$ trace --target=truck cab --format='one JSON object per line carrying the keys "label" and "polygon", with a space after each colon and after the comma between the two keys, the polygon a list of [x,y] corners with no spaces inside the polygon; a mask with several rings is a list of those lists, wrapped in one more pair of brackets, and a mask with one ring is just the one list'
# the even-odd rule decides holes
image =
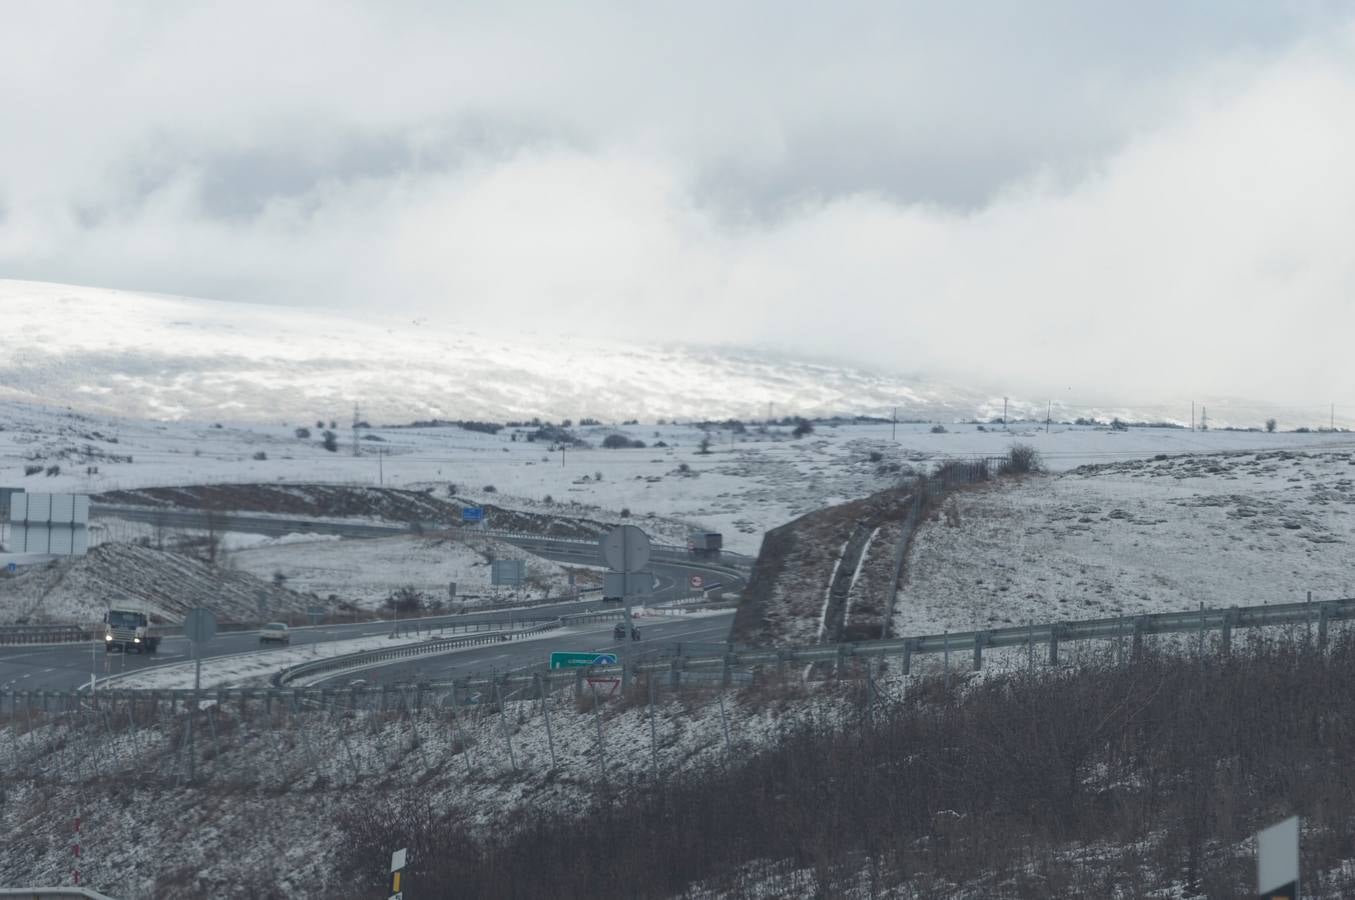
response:
{"label": "truck cab", "polygon": [[110,609],[103,619],[103,636],[105,651],[109,652],[116,646],[124,652],[151,653],[157,652],[161,637],[151,634],[149,616],[143,610],[121,609]]}

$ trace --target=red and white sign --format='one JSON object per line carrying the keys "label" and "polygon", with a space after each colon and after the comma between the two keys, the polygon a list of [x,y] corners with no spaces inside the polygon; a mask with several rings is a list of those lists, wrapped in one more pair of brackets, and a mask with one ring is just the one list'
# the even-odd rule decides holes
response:
{"label": "red and white sign", "polygon": [[698,574],[694,574],[689,577],[689,582],[692,589],[697,590],[701,589],[703,584],[703,577]]}

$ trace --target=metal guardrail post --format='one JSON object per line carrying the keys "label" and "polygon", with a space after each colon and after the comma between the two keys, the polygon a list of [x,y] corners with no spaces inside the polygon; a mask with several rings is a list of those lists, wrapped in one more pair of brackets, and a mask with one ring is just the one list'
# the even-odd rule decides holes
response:
{"label": "metal guardrail post", "polygon": [[1058,662],[1059,642],[1061,627],[1058,623],[1051,623],[1050,628],[1048,663],[1051,666],[1057,666]]}
{"label": "metal guardrail post", "polygon": [[982,666],[982,650],[987,632],[979,632],[974,635],[973,646],[973,670],[977,672],[981,670]]}
{"label": "metal guardrail post", "polygon": [[1318,648],[1322,651],[1326,651],[1328,640],[1328,623],[1331,611],[1331,604],[1324,602],[1319,605],[1318,640]]}
{"label": "metal guardrail post", "polygon": [[1233,629],[1238,618],[1238,608],[1235,606],[1225,613],[1221,630],[1221,651],[1224,656],[1231,656],[1232,644],[1232,635]]}
{"label": "metal guardrail post", "polygon": [[1131,654],[1133,659],[1137,661],[1142,658],[1143,650],[1143,640],[1148,621],[1146,616],[1141,615],[1136,617],[1133,624],[1132,647]]}
{"label": "metal guardrail post", "polygon": [[911,665],[913,650],[913,639],[908,639],[904,641],[901,656],[901,674],[906,676],[911,675]]}

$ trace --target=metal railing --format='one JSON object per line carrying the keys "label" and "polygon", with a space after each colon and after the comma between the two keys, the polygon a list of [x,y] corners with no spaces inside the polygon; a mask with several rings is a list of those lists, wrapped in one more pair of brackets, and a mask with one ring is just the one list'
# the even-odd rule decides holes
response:
{"label": "metal railing", "polygon": [[298,678],[368,668],[377,664],[410,658],[433,655],[470,646],[514,640],[560,627],[559,619],[550,622],[512,631],[488,631],[455,638],[442,638],[390,648],[357,652],[304,663],[281,670],[272,677],[271,682],[276,686],[284,686]]}
{"label": "metal railing", "polygon": [[80,642],[92,640],[96,635],[95,626],[65,624],[61,625],[22,625],[0,626],[0,645]]}
{"label": "metal railing", "polygon": [[[521,674],[470,675],[452,680],[428,682],[418,686],[419,691],[449,692],[454,697],[485,688],[531,688],[539,678],[550,688],[573,682],[585,675],[614,675],[626,680],[639,673],[669,673],[674,688],[680,686],[684,673],[720,673],[726,683],[732,681],[734,671],[772,665],[781,666],[898,657],[902,674],[910,674],[913,656],[972,652],[973,665],[979,669],[985,649],[1027,647],[1033,663],[1036,645],[1047,649],[1046,661],[1057,665],[1062,643],[1091,640],[1130,641],[1136,654],[1145,636],[1168,634],[1199,634],[1220,631],[1224,653],[1230,650],[1233,631],[1240,628],[1309,625],[1320,648],[1327,643],[1329,623],[1355,620],[1355,597],[1336,600],[1199,610],[1038,624],[997,629],[848,643],[762,648],[713,648],[708,645],[680,645],[624,664]],[[482,642],[525,636],[558,627],[555,623],[515,632],[490,633],[326,659],[290,669],[291,677],[354,668],[354,657],[367,655],[369,663],[442,651],[453,641]],[[22,704],[67,709],[92,699],[86,691],[11,691],[0,695],[12,711]],[[166,699],[187,702],[195,696],[192,690],[138,690],[102,689],[95,696]],[[218,688],[203,690],[197,697],[222,701],[259,698],[271,692],[255,688]],[[334,689],[292,688],[270,693],[305,702],[334,696]],[[589,620],[621,617],[620,610],[583,614]]]}
{"label": "metal railing", "polygon": [[19,900],[26,898],[33,900],[85,900],[113,900],[113,898],[89,889],[77,887],[38,887],[34,888],[0,888],[0,898],[15,898]]}

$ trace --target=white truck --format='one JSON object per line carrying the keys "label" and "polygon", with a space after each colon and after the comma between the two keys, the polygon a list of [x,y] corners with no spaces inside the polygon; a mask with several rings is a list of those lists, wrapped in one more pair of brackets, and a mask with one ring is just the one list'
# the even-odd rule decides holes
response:
{"label": "white truck", "polygon": [[139,653],[156,653],[161,639],[159,635],[152,635],[149,617],[145,611],[133,609],[110,609],[103,619],[103,635],[105,651],[109,653],[115,645],[125,653],[131,651]]}

